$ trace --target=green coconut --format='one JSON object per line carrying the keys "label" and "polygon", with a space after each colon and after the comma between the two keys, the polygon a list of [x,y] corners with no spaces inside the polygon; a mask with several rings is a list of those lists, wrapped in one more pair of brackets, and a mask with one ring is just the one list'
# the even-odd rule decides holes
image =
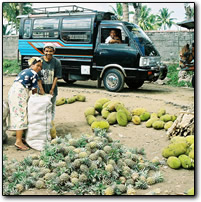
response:
{"label": "green coconut", "polygon": [[166,158],[172,156],[176,156],[176,157],[182,154],[185,154],[187,150],[188,145],[186,145],[188,144],[184,142],[181,142],[177,143],[173,143],[164,148],[162,152],[162,156]]}
{"label": "green coconut", "polygon": [[128,122],[127,116],[125,112],[121,110],[120,109],[117,113],[117,121],[120,126],[127,126]]}
{"label": "green coconut", "polygon": [[160,121],[155,121],[152,125],[153,128],[159,130],[164,128],[164,124],[166,124],[164,122],[159,120]]}
{"label": "green coconut", "polygon": [[149,112],[145,112],[141,114],[140,117],[141,121],[148,121],[146,120],[150,119],[150,113]]}
{"label": "green coconut", "polygon": [[108,130],[110,125],[109,124],[107,121],[94,121],[91,126],[92,130],[97,129],[104,129]]}
{"label": "green coconut", "polygon": [[109,114],[107,118],[108,123],[111,125],[116,123],[117,121],[117,112],[113,112]]}
{"label": "green coconut", "polygon": [[94,117],[95,113],[95,108],[93,107],[88,107],[85,111],[84,113],[86,118],[88,115],[93,115]]}
{"label": "green coconut", "polygon": [[173,122],[171,121],[168,121],[166,124],[165,122],[164,129],[167,130],[172,126]]}
{"label": "green coconut", "polygon": [[167,162],[168,166],[174,169],[177,169],[181,167],[181,160],[180,162],[179,158],[172,156],[168,158]]}
{"label": "green coconut", "polygon": [[191,158],[189,156],[182,154],[184,155],[181,155],[178,157],[181,162],[182,167],[186,169],[191,168],[192,164],[191,166]]}

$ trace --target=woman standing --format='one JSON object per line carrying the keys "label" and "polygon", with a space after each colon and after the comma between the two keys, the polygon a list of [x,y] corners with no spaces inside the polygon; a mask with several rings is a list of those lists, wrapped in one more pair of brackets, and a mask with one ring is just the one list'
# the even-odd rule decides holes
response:
{"label": "woman standing", "polygon": [[38,74],[37,74],[42,68],[42,62],[41,58],[36,57],[32,57],[28,62],[30,68],[25,69],[19,73],[9,91],[8,96],[8,101],[9,105],[10,113],[8,121],[8,130],[12,130],[16,131],[16,139],[15,146],[19,149],[23,151],[25,151],[29,149],[22,141],[22,137],[24,130],[28,128],[27,108],[29,95],[29,91],[32,90],[32,94],[37,93],[38,84],[37,86]]}

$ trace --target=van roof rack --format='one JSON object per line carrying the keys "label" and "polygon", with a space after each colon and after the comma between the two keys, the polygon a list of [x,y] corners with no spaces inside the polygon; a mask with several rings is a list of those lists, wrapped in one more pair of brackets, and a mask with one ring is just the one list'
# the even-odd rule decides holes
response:
{"label": "van roof rack", "polygon": [[83,13],[83,12],[86,13],[105,13],[103,12],[102,12],[95,10],[90,9],[81,7],[74,5],[71,5],[67,6],[62,6],[50,7],[34,8],[33,7],[33,12],[31,14],[35,15],[40,14],[54,14],[65,13],[70,15],[71,14],[80,12]]}
{"label": "van roof rack", "polygon": [[41,16],[45,17],[54,16],[69,15],[82,14],[80,15],[93,14],[98,14],[102,16],[101,18],[104,19],[108,19],[117,20],[117,18],[115,14],[110,12],[99,11],[86,8],[77,6],[75,5],[70,5],[68,6],[63,6],[49,7],[33,8],[33,12],[27,15],[16,16],[18,17],[16,18],[33,17],[41,17]]}

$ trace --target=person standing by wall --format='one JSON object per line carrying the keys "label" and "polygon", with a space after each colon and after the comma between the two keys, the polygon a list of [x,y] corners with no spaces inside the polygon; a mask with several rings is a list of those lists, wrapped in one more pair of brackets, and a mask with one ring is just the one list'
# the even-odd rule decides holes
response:
{"label": "person standing by wall", "polygon": [[37,72],[41,71],[42,65],[42,59],[37,57],[32,57],[28,62],[30,68],[25,69],[19,73],[9,91],[8,96],[8,101],[10,113],[8,119],[8,130],[15,131],[16,131],[16,139],[15,146],[19,149],[23,151],[30,149],[23,143],[22,138],[23,133],[28,127],[28,122],[27,109],[28,105],[29,91],[32,90],[32,94],[33,94],[37,93],[38,83],[37,85],[38,76]]}
{"label": "person standing by wall", "polygon": [[52,121],[53,121],[55,117],[56,99],[57,94],[58,96],[57,80],[62,77],[62,70],[60,61],[52,55],[55,53],[56,49],[54,44],[50,43],[46,43],[44,47],[43,48],[44,56],[42,57],[43,63],[42,69],[39,73],[39,78],[38,82],[39,88],[39,93],[42,94],[50,94],[53,96],[51,100],[52,104]]}

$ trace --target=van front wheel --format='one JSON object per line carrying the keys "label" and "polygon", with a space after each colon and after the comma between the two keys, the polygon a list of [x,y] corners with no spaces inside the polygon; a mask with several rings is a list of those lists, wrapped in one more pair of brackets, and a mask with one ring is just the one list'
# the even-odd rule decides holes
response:
{"label": "van front wheel", "polygon": [[103,79],[104,86],[106,90],[113,92],[118,92],[122,90],[124,86],[124,76],[121,71],[120,71],[116,69],[111,69],[107,70],[104,74]]}

